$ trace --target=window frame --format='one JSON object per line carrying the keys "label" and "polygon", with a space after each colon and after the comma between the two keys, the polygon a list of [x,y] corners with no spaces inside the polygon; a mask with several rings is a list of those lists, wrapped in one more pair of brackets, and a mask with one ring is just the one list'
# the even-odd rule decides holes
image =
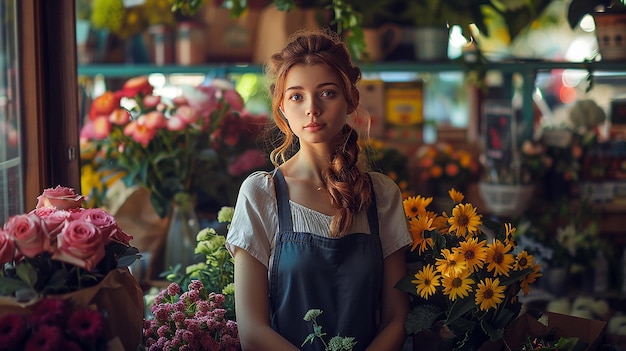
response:
{"label": "window frame", "polygon": [[18,81],[21,99],[20,104],[22,124],[22,140],[25,207],[30,210],[35,208],[37,200],[43,189],[60,185],[70,187],[80,193],[79,122],[78,93],[75,30],[75,1],[37,0],[16,0],[18,25],[19,76]]}

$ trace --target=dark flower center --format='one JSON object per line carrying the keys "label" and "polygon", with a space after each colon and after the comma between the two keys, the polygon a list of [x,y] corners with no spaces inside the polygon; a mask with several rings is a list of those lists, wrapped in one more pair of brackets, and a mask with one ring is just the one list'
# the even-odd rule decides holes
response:
{"label": "dark flower center", "polygon": [[484,294],[484,298],[487,299],[491,299],[494,295],[493,291],[490,289],[486,289],[488,290],[485,290]]}

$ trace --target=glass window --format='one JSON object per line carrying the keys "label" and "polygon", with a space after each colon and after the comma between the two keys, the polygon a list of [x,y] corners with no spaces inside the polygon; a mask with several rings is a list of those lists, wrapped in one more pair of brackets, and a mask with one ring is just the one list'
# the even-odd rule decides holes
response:
{"label": "glass window", "polygon": [[4,223],[9,216],[23,211],[23,165],[20,137],[21,133],[19,103],[20,99],[17,78],[18,51],[16,45],[16,24],[14,19],[17,17],[13,0],[0,1],[0,16],[3,20],[0,24],[0,223]]}

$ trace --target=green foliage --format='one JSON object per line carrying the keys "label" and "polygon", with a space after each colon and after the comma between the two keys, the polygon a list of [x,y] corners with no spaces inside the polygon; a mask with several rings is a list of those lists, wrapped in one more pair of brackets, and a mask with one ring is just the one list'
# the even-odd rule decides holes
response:
{"label": "green foliage", "polygon": [[25,257],[23,261],[13,266],[8,263],[0,273],[0,295],[13,296],[17,294],[28,294],[33,297],[37,295],[58,294],[71,292],[95,285],[104,279],[106,274],[117,267],[126,267],[136,260],[141,258],[136,247],[128,247],[118,242],[111,242],[105,248],[105,256],[98,264],[95,270],[90,272],[77,266],[53,259],[50,253],[44,252],[32,258]]}
{"label": "green foliage", "polygon": [[[195,249],[195,253],[204,255],[206,259],[202,262],[190,265],[184,268],[179,265],[162,273],[161,276],[172,282],[179,284],[182,288],[186,288],[192,280],[198,280],[202,282],[205,288],[209,291],[223,294],[226,299],[224,303],[224,307],[227,311],[227,318],[235,320],[234,307],[234,260],[226,248],[225,245],[226,238],[222,235],[218,234],[214,228],[204,228],[197,235],[197,244]],[[222,207],[218,214],[218,221],[221,223],[230,223],[234,210],[232,207]]]}
{"label": "green foliage", "polygon": [[324,346],[324,351],[352,351],[357,342],[354,337],[342,337],[338,335],[333,337],[326,344],[325,338],[326,334],[322,330],[322,326],[318,324],[316,318],[324,311],[317,309],[312,309],[307,312],[303,318],[306,322],[312,322],[313,332],[306,337],[301,346],[303,346],[307,343],[313,343],[317,338]]}

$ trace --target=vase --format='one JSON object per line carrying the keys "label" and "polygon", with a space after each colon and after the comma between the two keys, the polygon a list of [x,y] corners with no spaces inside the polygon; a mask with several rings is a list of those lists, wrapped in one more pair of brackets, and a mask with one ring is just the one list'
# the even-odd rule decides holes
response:
{"label": "vase", "polygon": [[569,285],[569,266],[565,267],[547,267],[542,270],[543,276],[540,278],[542,283],[542,288],[548,292],[558,297],[565,296],[567,292]]}
{"label": "vase", "polygon": [[166,234],[164,264],[164,270],[170,270],[178,265],[184,268],[191,264],[200,262],[195,256],[196,236],[199,231],[199,220],[190,194],[178,193],[171,205],[168,228]]}

